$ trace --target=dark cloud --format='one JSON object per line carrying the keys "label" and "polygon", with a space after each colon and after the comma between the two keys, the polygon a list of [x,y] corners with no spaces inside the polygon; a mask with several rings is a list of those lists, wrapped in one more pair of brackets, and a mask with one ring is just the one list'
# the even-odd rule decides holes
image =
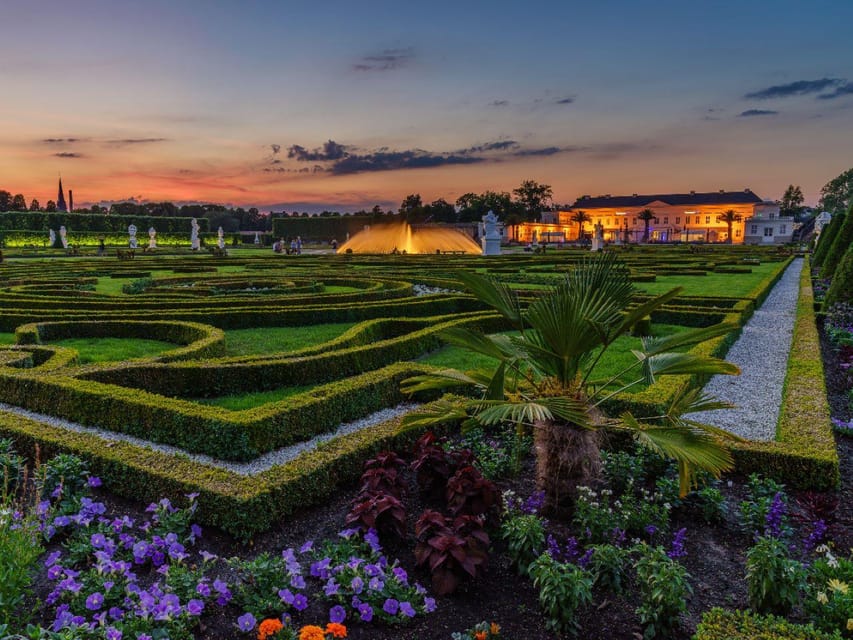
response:
{"label": "dark cloud", "polygon": [[819,95],[817,99],[825,100],[829,100],[838,98],[847,95],[853,94],[853,84],[849,83],[846,83],[842,85],[835,88],[832,92],[825,94]]}
{"label": "dark cloud", "polygon": [[60,152],[54,154],[55,157],[72,159],[76,159],[84,157],[82,154],[69,152]]}
{"label": "dark cloud", "polygon": [[575,102],[575,98],[573,97],[569,97],[565,98],[556,100],[555,104],[562,105],[566,105],[571,104]]}
{"label": "dark cloud", "polygon": [[490,103],[489,102],[489,106],[496,107],[504,107],[509,105],[509,101],[507,100],[495,100]]}
{"label": "dark cloud", "polygon": [[802,80],[780,85],[775,85],[750,93],[744,95],[744,99],[757,99],[762,100],[766,99],[783,98],[820,92],[832,87],[836,87],[844,83],[842,79],[826,78],[815,80]]}
{"label": "dark cloud", "polygon": [[152,137],[148,138],[135,138],[113,139],[105,140],[106,144],[117,146],[158,143],[167,141],[167,138],[159,138]]}
{"label": "dark cloud", "polygon": [[358,71],[388,71],[397,69],[406,66],[414,57],[414,50],[411,47],[407,48],[400,48],[384,49],[380,53],[361,57],[358,62],[352,65],[353,70]]}
{"label": "dark cloud", "polygon": [[48,144],[71,144],[85,141],[88,138],[68,137],[63,138],[47,138],[42,140],[43,143]]}
{"label": "dark cloud", "polygon": [[740,113],[737,117],[746,117],[763,116],[776,115],[780,112],[773,110],[749,109]]}
{"label": "dark cloud", "polygon": [[459,154],[434,153],[421,150],[390,151],[382,149],[372,153],[360,155],[350,155],[335,162],[330,169],[332,173],[340,175],[368,172],[410,169],[429,168],[450,165],[471,164],[483,162],[484,158]]}
{"label": "dark cloud", "polygon": [[500,141],[490,142],[478,145],[475,145],[467,149],[457,152],[460,154],[481,153],[493,151],[502,151],[516,148],[519,146],[518,142],[511,140],[504,140]]}
{"label": "dark cloud", "polygon": [[277,155],[280,151],[281,147],[279,144],[271,144],[270,146],[273,155]]}
{"label": "dark cloud", "polygon": [[294,158],[298,161],[308,161],[312,162],[341,160],[347,156],[346,146],[338,144],[332,140],[328,140],[321,148],[316,148],[310,151],[299,145],[292,145],[288,150],[288,158]]}
{"label": "dark cloud", "polygon": [[[520,157],[549,156],[557,154],[563,151],[560,147],[549,147],[534,149],[524,149],[513,152],[512,156]],[[566,149],[568,152],[574,149]]]}

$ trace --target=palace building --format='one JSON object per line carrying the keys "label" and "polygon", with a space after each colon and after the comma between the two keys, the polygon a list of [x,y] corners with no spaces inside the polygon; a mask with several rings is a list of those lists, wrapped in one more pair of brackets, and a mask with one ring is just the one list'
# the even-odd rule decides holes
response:
{"label": "palace building", "polygon": [[[575,242],[579,240],[580,224],[576,221],[580,210],[589,218],[583,223],[584,240],[591,238],[596,224],[602,225],[604,242],[615,243],[665,242],[699,242],[720,243],[729,241],[729,223],[727,219],[731,218],[731,243],[742,244],[746,238],[747,224],[754,219],[772,220],[779,217],[779,204],[764,201],[749,189],[741,191],[695,192],[684,194],[664,194],[620,196],[582,196],[568,209],[542,213],[542,222],[517,224],[508,230],[507,239],[525,243],[545,242],[550,243]],[[647,239],[645,218],[649,217]]]}

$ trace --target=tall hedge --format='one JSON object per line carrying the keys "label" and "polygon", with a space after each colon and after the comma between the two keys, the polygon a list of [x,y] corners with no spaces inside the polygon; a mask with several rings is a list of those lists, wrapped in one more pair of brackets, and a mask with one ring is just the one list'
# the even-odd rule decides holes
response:
{"label": "tall hedge", "polygon": [[272,222],[272,236],[279,238],[292,238],[298,236],[304,239],[328,241],[334,238],[341,244],[347,239],[347,233],[351,236],[363,230],[366,225],[387,224],[399,222],[403,219],[399,216],[384,216],[380,218],[371,216],[354,216],[321,217],[320,216],[302,217],[275,218]]}
{"label": "tall hedge", "polygon": [[827,309],[832,305],[839,302],[848,302],[853,300],[853,244],[849,245],[833,275],[831,284],[824,300],[823,308]]}
{"label": "tall hedge", "polygon": [[832,244],[822,263],[820,278],[831,278],[850,244],[853,243],[853,204],[847,212],[841,225],[838,231],[832,239]]}
{"label": "tall hedge", "polygon": [[[140,242],[143,235],[147,235],[147,229],[153,227],[159,232],[184,232],[189,234],[191,230],[191,217],[125,216],[54,212],[0,212],[0,230],[33,231],[42,231],[47,233],[50,228],[58,232],[60,226],[65,226],[68,231],[85,232],[127,232],[128,225],[133,224],[138,227]],[[205,218],[197,218],[201,232],[209,231],[209,221]]]}
{"label": "tall hedge", "polygon": [[812,257],[812,264],[815,266],[821,266],[845,218],[844,214],[837,214],[832,217],[830,222],[821,232],[818,238],[818,242]]}

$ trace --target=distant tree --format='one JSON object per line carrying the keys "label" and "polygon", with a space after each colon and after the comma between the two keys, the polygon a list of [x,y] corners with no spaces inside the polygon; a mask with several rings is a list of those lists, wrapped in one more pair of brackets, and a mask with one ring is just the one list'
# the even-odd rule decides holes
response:
{"label": "distant tree", "polygon": [[783,196],[780,207],[780,216],[793,217],[798,218],[803,210],[804,197],[800,186],[789,185],[786,190]]}
{"label": "distant tree", "polygon": [[399,209],[400,215],[404,217],[406,221],[410,223],[421,222],[426,218],[425,210],[423,204],[420,194],[410,194],[403,200]]}
{"label": "distant tree", "polygon": [[100,207],[99,205],[95,204],[90,207],[90,213],[96,214],[103,213],[108,213],[108,209],[105,207]]}
{"label": "distant tree", "polygon": [[11,204],[12,200],[12,194],[9,192],[4,190],[0,190],[0,212],[10,211]]}
{"label": "distant tree", "polygon": [[40,203],[37,199],[33,198],[30,204],[29,209],[31,211],[39,211],[40,207]]}
{"label": "distant tree", "polygon": [[57,210],[56,203],[52,200],[48,200],[45,206],[45,211],[48,212],[56,212]]}
{"label": "distant tree", "polygon": [[592,221],[591,217],[582,210],[578,210],[572,214],[570,220],[578,224],[579,229],[578,234],[578,240],[581,241],[584,235],[584,224]]}
{"label": "distant tree", "polygon": [[551,200],[553,194],[551,185],[541,184],[533,180],[526,180],[522,182],[521,186],[513,190],[518,202],[524,207],[527,219],[530,221],[539,221],[541,218],[541,211],[547,207]]}
{"label": "distant tree", "polygon": [[644,222],[644,234],[642,240],[645,243],[649,242],[650,230],[650,225],[651,221],[655,219],[655,214],[652,210],[647,208],[640,212],[637,217]]}
{"label": "distant tree", "polygon": [[743,219],[741,215],[737,214],[734,210],[731,209],[726,211],[722,214],[717,216],[717,221],[726,223],[727,227],[727,234],[728,232],[726,243],[731,245],[733,241],[732,231],[734,222],[739,222]]}
{"label": "distant tree", "polygon": [[371,214],[375,217],[381,216],[385,214],[381,206],[377,204],[373,206],[371,210]]}
{"label": "distant tree", "polygon": [[834,214],[844,213],[853,203],[853,167],[826,184],[821,190],[821,198],[819,202],[819,209],[822,211],[827,211]]}
{"label": "distant tree", "polygon": [[425,207],[427,215],[426,217],[429,221],[434,222],[454,223],[457,219],[457,213],[455,207],[442,198],[439,198]]}
{"label": "distant tree", "polygon": [[25,198],[22,194],[16,194],[12,200],[11,206],[11,210],[16,211],[27,211],[27,206]]}

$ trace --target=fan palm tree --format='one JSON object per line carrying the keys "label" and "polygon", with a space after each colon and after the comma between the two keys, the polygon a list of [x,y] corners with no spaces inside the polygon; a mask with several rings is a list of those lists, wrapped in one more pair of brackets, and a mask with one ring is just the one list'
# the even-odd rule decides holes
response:
{"label": "fan palm tree", "polygon": [[[485,427],[506,423],[533,426],[537,467],[537,483],[546,493],[546,505],[558,513],[571,504],[577,487],[593,480],[601,471],[600,438],[603,429],[628,430],[641,445],[677,461],[682,495],[695,483],[697,469],[719,475],[734,464],[724,440],[735,437],[722,430],[684,418],[685,414],[730,406],[705,396],[699,386],[690,382],[693,376],[740,373],[735,365],[716,358],[672,350],[725,334],[735,328],[731,323],[687,331],[664,338],[642,338],[642,348],[633,352],[636,360],[610,380],[594,380],[592,376],[608,348],[637,322],[679,294],[679,288],[632,307],[633,289],[626,266],[610,253],[587,259],[566,275],[565,280],[522,310],[512,290],[491,277],[461,272],[458,277],[476,297],[501,313],[518,332],[517,336],[481,334],[461,327],[443,332],[443,338],[450,343],[497,359],[496,369],[464,372],[448,369],[403,380],[403,390],[408,393],[471,384],[478,392],[475,398],[459,400],[442,399],[431,412],[410,415],[405,421],[411,426],[433,424],[449,420],[466,420]],[[658,414],[639,418],[627,411],[612,419],[604,415],[601,404],[620,392],[642,383],[651,384],[661,375],[681,375],[686,379]]]}
{"label": "fan palm tree", "polygon": [[728,234],[726,239],[727,244],[732,244],[732,230],[734,222],[740,222],[743,218],[733,210],[730,209],[717,216],[717,222],[726,222]]}
{"label": "fan palm tree", "polygon": [[649,242],[650,228],[650,222],[656,218],[655,213],[651,209],[647,208],[638,213],[638,218],[644,222],[644,233],[643,237],[642,242],[647,243]]}
{"label": "fan palm tree", "polygon": [[579,227],[578,238],[578,242],[582,242],[584,234],[584,224],[592,221],[591,217],[582,210],[578,210],[571,215],[570,221],[577,223]]}

